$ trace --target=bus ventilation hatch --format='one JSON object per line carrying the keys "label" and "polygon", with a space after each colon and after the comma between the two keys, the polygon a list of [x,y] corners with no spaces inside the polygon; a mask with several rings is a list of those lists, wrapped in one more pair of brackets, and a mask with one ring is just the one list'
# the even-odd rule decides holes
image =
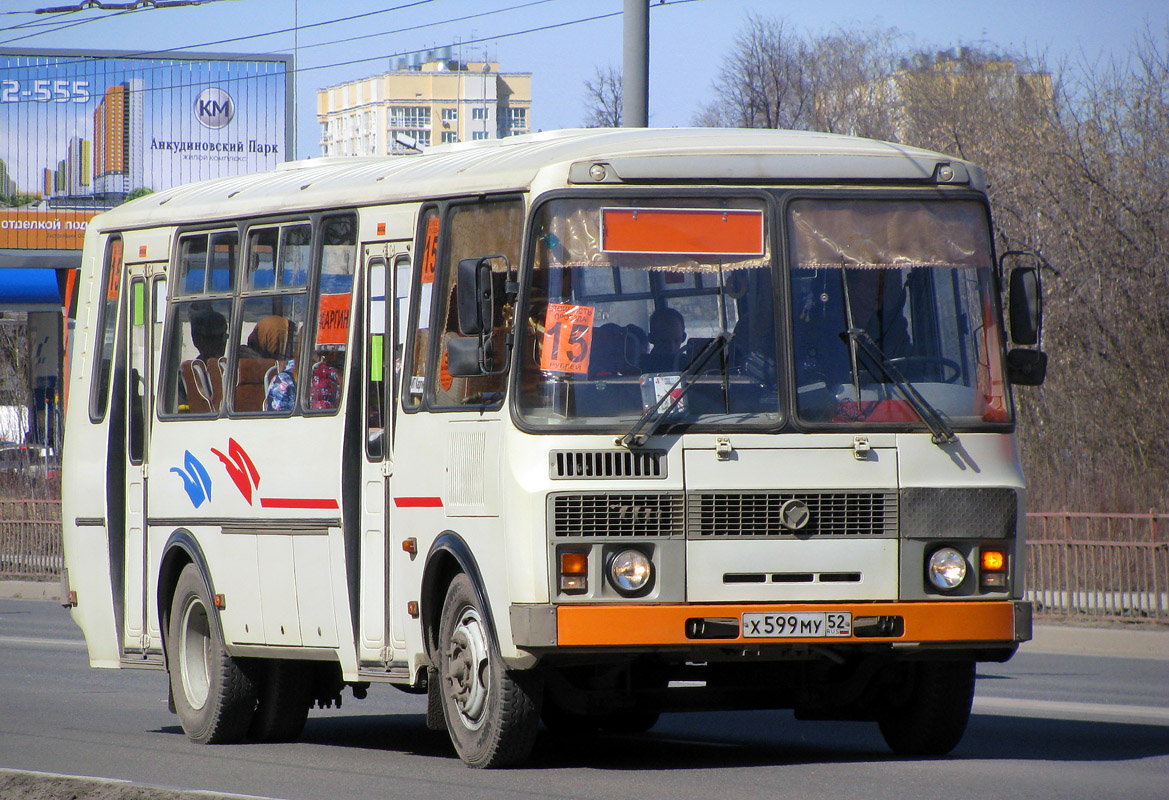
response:
{"label": "bus ventilation hatch", "polygon": [[666,453],[661,451],[593,450],[563,450],[550,452],[550,479],[661,479],[666,477]]}

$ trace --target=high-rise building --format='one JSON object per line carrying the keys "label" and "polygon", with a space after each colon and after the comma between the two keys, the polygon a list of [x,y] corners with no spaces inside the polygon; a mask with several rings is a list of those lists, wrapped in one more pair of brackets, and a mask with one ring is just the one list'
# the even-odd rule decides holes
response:
{"label": "high-rise building", "polygon": [[126,193],[143,185],[143,103],[142,96],[143,82],[137,78],[108,87],[94,112],[94,136],[93,159],[94,190],[99,194]]}
{"label": "high-rise building", "polygon": [[4,160],[0,159],[0,194],[11,196],[16,194],[17,190],[15,182],[9,172],[7,165]]}
{"label": "high-rise building", "polygon": [[321,125],[321,155],[372,155],[403,154],[441,143],[500,138],[530,132],[531,73],[501,73],[497,62],[464,62],[451,58],[449,49],[428,55],[428,60],[411,65],[402,60],[391,72],[318,90],[318,119]]}
{"label": "high-rise building", "polygon": [[66,192],[72,196],[76,196],[88,193],[92,184],[92,145],[90,141],[79,137],[72,137],[68,143],[67,152],[67,171]]}

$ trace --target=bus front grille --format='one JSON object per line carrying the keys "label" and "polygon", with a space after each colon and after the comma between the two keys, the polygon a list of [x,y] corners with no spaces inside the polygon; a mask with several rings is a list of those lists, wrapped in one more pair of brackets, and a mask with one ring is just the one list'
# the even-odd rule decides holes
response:
{"label": "bus front grille", "polygon": [[[554,494],[549,497],[549,525],[554,537],[683,537],[693,539],[844,537],[896,537],[898,533],[898,493],[883,491],[818,492],[783,492],[779,491],[729,492],[696,491],[685,494],[678,492],[647,493],[611,492]],[[807,508],[803,513],[791,514],[793,508]],[[803,517],[803,525],[792,522]]]}
{"label": "bus front grille", "polygon": [[692,539],[786,537],[896,537],[898,530],[898,496],[896,492],[876,491],[820,492],[793,492],[759,491],[755,492],[692,492],[687,495],[687,536]]}
{"label": "bus front grille", "polygon": [[567,494],[555,495],[550,498],[550,525],[555,537],[681,537],[685,530],[685,502],[682,493],[612,493]]}

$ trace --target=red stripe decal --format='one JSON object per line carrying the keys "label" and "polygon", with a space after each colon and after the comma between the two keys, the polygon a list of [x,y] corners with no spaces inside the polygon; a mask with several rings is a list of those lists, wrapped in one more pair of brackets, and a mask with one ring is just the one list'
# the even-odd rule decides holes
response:
{"label": "red stripe decal", "polygon": [[332,499],[290,498],[260,498],[261,507],[268,508],[305,509],[335,509],[339,507],[337,501]]}
{"label": "red stripe decal", "polygon": [[440,497],[396,497],[394,500],[396,506],[400,508],[442,508],[443,504]]}

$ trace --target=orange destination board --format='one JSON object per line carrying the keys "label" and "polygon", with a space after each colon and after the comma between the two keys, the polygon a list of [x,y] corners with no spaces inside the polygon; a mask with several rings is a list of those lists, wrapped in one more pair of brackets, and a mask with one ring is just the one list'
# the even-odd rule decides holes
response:
{"label": "orange destination board", "polygon": [[762,210],[738,209],[649,209],[605,208],[602,212],[602,250],[606,252],[699,255],[733,255],[742,256],[761,255],[764,251],[764,219]]}

